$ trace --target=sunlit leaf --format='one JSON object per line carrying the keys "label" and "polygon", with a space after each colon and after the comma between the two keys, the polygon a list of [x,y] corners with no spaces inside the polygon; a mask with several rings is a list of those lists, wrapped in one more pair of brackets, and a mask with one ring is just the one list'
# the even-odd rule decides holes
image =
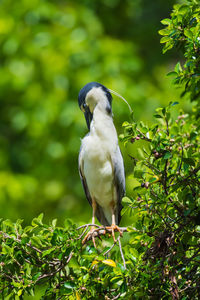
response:
{"label": "sunlit leaf", "polygon": [[113,260],[109,259],[105,259],[107,260],[103,260],[102,263],[110,266],[115,268],[116,266],[116,264]]}

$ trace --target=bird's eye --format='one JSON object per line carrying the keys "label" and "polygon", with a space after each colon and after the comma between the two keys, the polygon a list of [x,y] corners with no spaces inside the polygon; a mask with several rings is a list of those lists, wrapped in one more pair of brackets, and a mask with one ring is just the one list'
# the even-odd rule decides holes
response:
{"label": "bird's eye", "polygon": [[85,111],[87,106],[86,103],[84,103],[81,105],[81,109],[84,113]]}

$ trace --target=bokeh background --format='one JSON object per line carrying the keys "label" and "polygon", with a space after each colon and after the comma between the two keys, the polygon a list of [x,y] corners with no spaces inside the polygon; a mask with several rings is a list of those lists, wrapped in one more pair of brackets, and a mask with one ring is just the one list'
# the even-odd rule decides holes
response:
{"label": "bokeh background", "polygon": [[[58,218],[58,224],[62,225],[66,217],[78,222],[85,222],[91,219],[91,210],[85,198],[79,177],[77,163],[81,137],[85,135],[87,130],[84,118],[77,104],[78,91],[88,82],[97,81],[116,91],[125,97],[133,108],[135,119],[145,122],[152,122],[155,108],[166,105],[171,101],[176,101],[180,92],[171,83],[171,78],[166,77],[166,73],[172,70],[179,54],[173,52],[162,56],[162,47],[159,42],[158,30],[162,28],[160,21],[169,16],[174,0],[158,0],[154,1],[144,0],[78,0],[74,1],[60,0],[0,0],[0,217],[9,218],[14,221],[18,218],[24,219],[25,224],[40,213],[44,211],[45,221],[54,218]],[[119,134],[123,132],[122,123],[130,118],[128,107],[119,99],[114,97],[113,104],[114,120]],[[133,165],[128,155],[136,152],[133,144],[127,147],[120,143],[124,157],[127,180],[127,194],[130,194],[133,180],[132,171]],[[186,110],[190,109],[186,100],[181,105]]]}

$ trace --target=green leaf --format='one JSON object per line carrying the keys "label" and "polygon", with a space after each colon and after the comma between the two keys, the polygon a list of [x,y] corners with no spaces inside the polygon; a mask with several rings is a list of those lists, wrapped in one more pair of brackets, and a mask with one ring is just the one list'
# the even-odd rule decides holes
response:
{"label": "green leaf", "polygon": [[28,237],[25,236],[21,238],[21,244],[24,245],[29,242],[29,237]]}
{"label": "green leaf", "polygon": [[198,132],[197,131],[193,131],[192,133],[191,131],[190,138],[191,140],[196,139],[197,135],[198,137]]}
{"label": "green leaf", "polygon": [[163,157],[165,160],[171,158],[172,154],[171,156],[171,152],[166,152]]}
{"label": "green leaf", "polygon": [[123,197],[122,200],[122,204],[132,204],[131,198],[130,200],[128,197]]}
{"label": "green leaf", "polygon": [[4,221],[3,220],[3,225],[7,226],[12,228],[14,225],[11,220],[7,219]]}
{"label": "green leaf", "polygon": [[2,250],[1,248],[2,254],[7,254],[12,255],[13,251],[13,248],[10,247],[4,243],[2,245]]}
{"label": "green leaf", "polygon": [[194,37],[192,31],[188,29],[185,29],[184,31],[184,35],[190,39],[193,40]]}
{"label": "green leaf", "polygon": [[174,69],[176,73],[178,73],[182,72],[182,68],[180,62],[178,62],[175,67],[175,69]]}
{"label": "green leaf", "polygon": [[130,123],[126,121],[124,123],[123,121],[122,127],[130,126]]}
{"label": "green leaf", "polygon": [[164,55],[169,49],[170,51],[171,47],[172,49],[174,44],[173,45],[172,41],[169,41],[168,43],[167,41],[162,51]]}
{"label": "green leaf", "polygon": [[23,289],[19,289],[21,290],[18,290],[17,295],[20,297],[22,295],[23,291]]}
{"label": "green leaf", "polygon": [[165,117],[166,109],[167,108],[163,108],[162,111],[162,113]]}
{"label": "green leaf", "polygon": [[115,276],[117,277],[113,277],[111,280],[111,282],[117,284],[119,287],[123,282],[123,278],[122,280],[121,276]]}
{"label": "green leaf", "polygon": [[140,169],[135,169],[134,172],[134,177],[137,178],[142,178],[143,174],[144,174],[144,170]]}
{"label": "green leaf", "polygon": [[171,39],[171,37],[167,36],[165,36],[161,38],[160,43],[165,43],[170,41]]}
{"label": "green leaf", "polygon": [[44,224],[42,222],[44,214],[42,212],[38,217],[33,219],[32,221],[32,225],[35,226],[36,225],[41,226]]}
{"label": "green leaf", "polygon": [[97,260],[93,260],[92,265],[91,263],[91,268],[99,263],[99,261]]}
{"label": "green leaf", "polygon": [[51,253],[55,250],[55,247],[51,247],[53,248],[48,249],[44,251],[43,250],[42,257],[43,257]]}
{"label": "green leaf", "polygon": [[161,20],[161,23],[164,25],[170,25],[172,22],[172,20],[168,18],[164,18],[166,19]]}
{"label": "green leaf", "polygon": [[167,76],[174,76],[172,77],[177,76],[178,76],[178,73],[174,71],[170,71],[172,72],[167,73]]}
{"label": "green leaf", "polygon": [[32,236],[31,239],[30,238],[32,244],[36,246],[42,246],[43,245],[39,237],[37,236]]}
{"label": "green leaf", "polygon": [[52,222],[52,227],[55,228],[57,223],[57,219],[53,219]]}
{"label": "green leaf", "polygon": [[80,266],[76,258],[74,257],[73,256],[68,265],[68,266],[74,268],[72,269],[76,269],[80,268]]}
{"label": "green leaf", "polygon": [[74,282],[70,281],[64,283],[64,287],[68,289],[74,289],[76,286]]}
{"label": "green leaf", "polygon": [[144,153],[141,148],[138,148],[137,151],[139,159],[144,159],[145,158]]}
{"label": "green leaf", "polygon": [[195,161],[191,158],[185,158],[181,159],[184,160],[182,161],[189,165],[191,166],[195,166]]}
{"label": "green leaf", "polygon": [[164,118],[162,116],[158,114],[157,114],[152,115],[156,118],[162,118],[160,119]]}
{"label": "green leaf", "polygon": [[159,180],[159,179],[156,175],[155,177],[151,177],[149,180],[150,183],[152,183]]}
{"label": "green leaf", "polygon": [[169,35],[171,31],[168,29],[161,29],[163,30],[159,30],[158,32],[160,35],[164,35],[165,36]]}
{"label": "green leaf", "polygon": [[174,106],[180,103],[176,101],[177,102],[174,102],[170,105],[172,106]]}
{"label": "green leaf", "polygon": [[188,13],[189,9],[189,6],[187,5],[181,5],[179,9],[178,10],[179,13],[184,14]]}

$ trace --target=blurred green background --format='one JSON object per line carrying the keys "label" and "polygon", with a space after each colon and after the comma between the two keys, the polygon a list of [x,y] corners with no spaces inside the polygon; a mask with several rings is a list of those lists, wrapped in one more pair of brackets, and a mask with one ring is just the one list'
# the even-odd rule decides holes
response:
{"label": "blurred green background", "polygon": [[[78,107],[77,98],[79,90],[89,81],[97,81],[118,92],[128,100],[134,111],[135,119],[151,123],[155,107],[167,105],[169,101],[176,101],[180,92],[172,86],[171,81],[166,75],[173,67],[177,60],[177,53],[162,55],[158,32],[162,27],[160,20],[169,16],[174,0],[158,0],[154,1],[144,0],[79,0],[73,1],[51,0],[0,0],[0,165],[0,217],[13,219],[22,218],[27,223],[39,213],[44,212],[46,221],[53,218],[58,218],[58,223],[62,225],[64,220],[69,217],[75,221],[88,222],[91,218],[91,210],[84,194],[79,177],[77,163],[81,137],[85,135],[87,131],[84,117]],[[119,99],[114,96],[113,105],[114,119],[119,135],[123,130],[121,126],[124,120],[129,120],[129,108]],[[132,176],[132,163],[128,155],[135,151],[134,145],[126,148],[120,144],[124,156],[127,179],[127,194],[131,194]],[[189,106],[186,100],[181,105],[187,110]]]}

